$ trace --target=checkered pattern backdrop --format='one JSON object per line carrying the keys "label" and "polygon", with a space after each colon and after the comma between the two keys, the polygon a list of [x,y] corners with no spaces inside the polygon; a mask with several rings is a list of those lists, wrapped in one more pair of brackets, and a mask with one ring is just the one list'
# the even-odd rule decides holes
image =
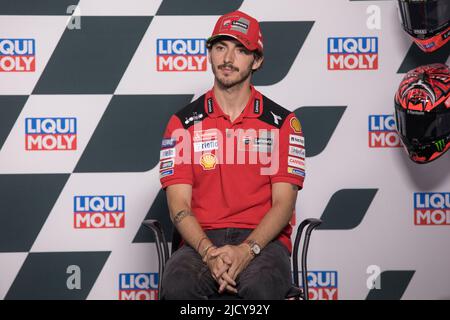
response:
{"label": "checkered pattern backdrop", "polygon": [[450,259],[446,247],[450,240],[450,191],[449,154],[428,165],[416,165],[408,159],[392,129],[393,95],[405,72],[416,66],[433,62],[447,63],[450,51],[449,45],[432,54],[421,53],[401,29],[394,1],[304,0],[226,0],[138,0],[118,1],[96,0],[0,0],[0,299],[155,299],[157,287],[157,257],[153,237],[140,225],[145,218],[160,219],[168,235],[170,227],[164,193],[160,190],[158,166],[161,137],[170,115],[212,87],[213,78],[202,47],[217,19],[223,13],[239,9],[260,20],[265,42],[265,61],[263,69],[254,74],[254,84],[258,90],[297,115],[302,123],[306,140],[307,172],[304,189],[299,194],[296,207],[296,222],[308,217],[323,218],[324,224],[313,234],[309,258],[311,297],[317,299],[450,299]]}

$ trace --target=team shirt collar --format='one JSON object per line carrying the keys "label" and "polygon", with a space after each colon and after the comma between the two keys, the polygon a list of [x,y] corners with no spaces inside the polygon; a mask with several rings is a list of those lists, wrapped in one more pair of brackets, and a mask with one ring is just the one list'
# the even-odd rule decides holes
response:
{"label": "team shirt collar", "polygon": [[[255,118],[259,117],[262,113],[263,109],[263,103],[262,94],[258,91],[251,85],[251,95],[247,104],[245,108],[242,113],[242,117]],[[213,88],[205,94],[205,111],[209,117],[214,118],[222,116],[223,117],[229,117],[225,115],[215,98]]]}

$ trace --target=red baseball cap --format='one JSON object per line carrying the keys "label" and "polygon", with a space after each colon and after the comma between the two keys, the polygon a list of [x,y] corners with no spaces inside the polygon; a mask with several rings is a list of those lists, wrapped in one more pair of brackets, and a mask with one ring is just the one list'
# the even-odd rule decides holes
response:
{"label": "red baseball cap", "polygon": [[263,39],[258,21],[254,18],[240,11],[234,11],[221,16],[217,21],[211,37],[207,39],[207,46],[209,47],[212,41],[222,36],[228,36],[234,38],[240,42],[250,51],[257,51],[261,53],[263,52]]}

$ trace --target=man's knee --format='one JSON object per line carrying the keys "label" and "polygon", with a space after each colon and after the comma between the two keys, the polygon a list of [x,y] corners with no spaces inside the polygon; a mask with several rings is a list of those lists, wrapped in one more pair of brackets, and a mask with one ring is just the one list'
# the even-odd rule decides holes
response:
{"label": "man's knee", "polygon": [[281,283],[275,279],[271,277],[263,277],[259,276],[248,279],[241,283],[238,294],[244,299],[257,300],[280,300],[284,299],[286,294],[290,287]]}
{"label": "man's knee", "polygon": [[199,293],[196,293],[196,289],[195,276],[191,275],[181,272],[174,272],[166,273],[165,271],[162,281],[162,290],[161,295],[162,299],[171,300],[176,300],[193,299]]}
{"label": "man's knee", "polygon": [[169,259],[164,272],[162,280],[162,290],[161,295],[162,299],[174,300],[187,299],[204,299],[203,287],[205,279],[202,276],[202,269],[204,266],[199,257],[192,253],[189,248],[183,248],[178,251]]}

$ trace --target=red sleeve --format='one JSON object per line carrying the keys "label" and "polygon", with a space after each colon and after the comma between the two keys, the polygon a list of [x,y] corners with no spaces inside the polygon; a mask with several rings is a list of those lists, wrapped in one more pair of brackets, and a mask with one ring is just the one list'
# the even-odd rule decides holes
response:
{"label": "red sleeve", "polygon": [[282,182],[292,183],[298,186],[302,189],[305,176],[305,147],[304,138],[301,125],[298,119],[296,118],[294,113],[290,113],[285,121],[279,131],[278,143],[279,147],[279,169],[276,174],[271,176],[271,183]]}
{"label": "red sleeve", "polygon": [[160,177],[160,181],[163,189],[170,185],[177,184],[193,184],[193,177],[190,152],[190,146],[191,142],[189,138],[189,134],[187,130],[183,128],[179,118],[174,115],[170,119],[164,134],[161,146],[159,167]]}

